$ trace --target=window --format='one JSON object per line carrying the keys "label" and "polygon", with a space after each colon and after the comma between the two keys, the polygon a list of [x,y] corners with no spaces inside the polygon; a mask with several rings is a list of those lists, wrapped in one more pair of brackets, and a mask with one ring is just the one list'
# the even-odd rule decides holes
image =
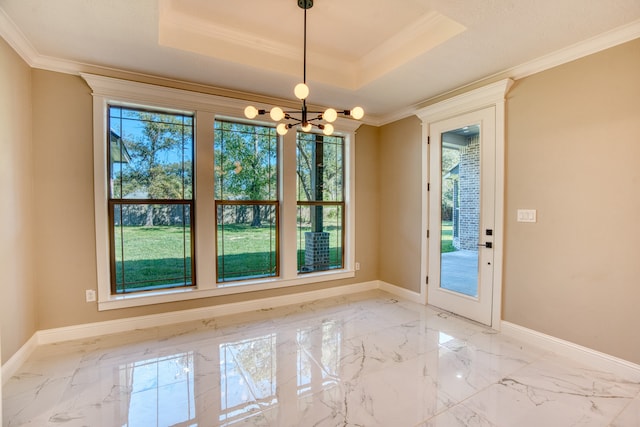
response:
{"label": "window", "polygon": [[[241,119],[246,101],[86,74],[81,74],[93,91],[94,172],[98,309],[105,310],[271,289],[354,277],[354,161],[353,157],[354,135],[358,122],[340,119],[335,123],[336,137],[291,132],[283,137],[277,135],[272,123],[251,122]],[[321,253],[326,257],[306,259],[312,252]]]}
{"label": "window", "polygon": [[279,211],[277,169],[277,146],[278,138],[274,127],[260,126],[216,120],[215,125],[214,172],[215,180],[214,184],[216,213],[217,280],[219,282],[278,276],[279,255],[278,246],[278,227]]}
{"label": "window", "polygon": [[327,136],[309,133],[297,133],[297,217],[298,253],[297,260],[298,272],[302,273],[343,268],[344,252],[344,241],[343,237],[344,221],[344,138],[339,136]]}
{"label": "window", "polygon": [[146,111],[118,106],[108,106],[108,152],[110,157],[107,171],[110,183],[108,210],[110,240],[111,290],[113,294],[177,287],[191,286],[195,283],[193,263],[193,116],[157,111]]}

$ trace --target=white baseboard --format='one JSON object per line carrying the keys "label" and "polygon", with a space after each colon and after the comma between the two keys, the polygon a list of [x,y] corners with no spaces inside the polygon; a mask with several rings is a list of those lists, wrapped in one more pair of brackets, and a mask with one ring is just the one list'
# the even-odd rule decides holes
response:
{"label": "white baseboard", "polygon": [[334,287],[319,290],[267,298],[257,299],[194,309],[100,322],[37,331],[9,360],[2,365],[1,374],[3,385],[23,365],[36,348],[40,345],[98,336],[140,329],[163,326],[178,323],[204,319],[258,310],[308,302],[321,299],[357,293],[381,288],[379,281],[372,281]]}
{"label": "white baseboard", "polygon": [[424,304],[425,300],[420,293],[403,288],[383,281],[379,281],[379,289],[407,300],[420,304]]}
{"label": "white baseboard", "polygon": [[[274,308],[294,304],[299,304],[316,300],[378,289],[419,304],[424,304],[424,299],[421,294],[383,281],[375,280],[369,282],[365,282],[294,294],[252,300],[187,310],[92,323],[38,331],[2,366],[2,382],[4,383],[15,374],[39,345],[92,337],[140,329],[149,328],[240,313],[268,308]],[[544,343],[557,342],[562,341],[552,337],[542,338],[547,336],[507,322],[501,322],[504,331],[528,340],[540,341]],[[625,361],[619,361],[617,365],[624,366],[626,362],[627,369],[640,369],[638,366]],[[615,359],[605,354],[610,360]]]}
{"label": "white baseboard", "polygon": [[1,370],[2,385],[4,385],[9,378],[15,374],[18,370],[26,361],[33,352],[38,347],[38,338],[36,333],[10,358],[2,365]]}
{"label": "white baseboard", "polygon": [[508,322],[502,320],[501,325],[501,332],[504,334],[532,344],[560,355],[565,356],[603,371],[613,373],[624,378],[640,376],[640,365],[567,341]]}
{"label": "white baseboard", "polygon": [[[3,384],[20,369],[38,345],[54,343],[146,328],[156,327],[185,322],[295,304],[378,289],[416,303],[423,304],[423,299],[420,294],[382,281],[365,282],[288,295],[239,302],[195,309],[101,322],[37,331],[2,367],[1,375]],[[557,338],[509,322],[501,321],[501,332],[562,355],[566,356],[598,368],[621,376],[640,375],[640,365]]]}
{"label": "white baseboard", "polygon": [[178,323],[211,318],[295,304],[303,303],[315,300],[362,292],[379,288],[377,281],[373,281],[287,295],[243,301],[239,302],[166,313],[129,318],[44,330],[37,332],[39,345],[103,335],[153,327],[163,326]]}
{"label": "white baseboard", "polygon": [[194,309],[101,322],[37,331],[37,345],[47,344],[71,340],[88,338],[102,335],[129,331],[135,329],[141,329],[210,318],[290,305],[303,303],[311,301],[379,289],[402,298],[419,303],[421,299],[420,294],[388,283],[376,280],[376,281],[365,282],[288,295],[251,300]]}

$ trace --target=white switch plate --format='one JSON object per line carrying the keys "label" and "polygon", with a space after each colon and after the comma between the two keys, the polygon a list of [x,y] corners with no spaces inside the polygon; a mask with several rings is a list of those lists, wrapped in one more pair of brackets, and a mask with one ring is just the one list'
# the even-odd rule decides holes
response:
{"label": "white switch plate", "polygon": [[86,295],[86,302],[92,302],[96,301],[96,291],[94,290],[87,290],[85,291]]}
{"label": "white switch plate", "polygon": [[517,222],[526,222],[535,223],[536,221],[536,210],[534,209],[518,209],[517,212]]}

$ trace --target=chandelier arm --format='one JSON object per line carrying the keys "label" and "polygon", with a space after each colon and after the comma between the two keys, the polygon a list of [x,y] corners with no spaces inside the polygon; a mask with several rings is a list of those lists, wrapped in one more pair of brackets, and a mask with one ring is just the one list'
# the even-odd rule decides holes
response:
{"label": "chandelier arm", "polygon": [[[302,118],[301,123],[302,121],[303,125],[306,125],[308,121],[307,118],[307,112],[306,100],[302,100],[302,111],[301,109]],[[306,8],[305,10],[305,16],[306,14]]]}

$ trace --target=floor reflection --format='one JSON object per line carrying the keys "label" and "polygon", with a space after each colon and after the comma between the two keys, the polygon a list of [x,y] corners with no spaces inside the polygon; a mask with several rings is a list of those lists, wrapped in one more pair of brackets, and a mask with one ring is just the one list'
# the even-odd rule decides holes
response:
{"label": "floor reflection", "polygon": [[[206,413],[208,418],[214,417],[217,421],[214,425],[229,426],[243,423],[257,414],[275,407],[283,400],[287,402],[330,389],[338,384],[342,344],[342,322],[324,321],[318,326],[265,334],[245,339],[220,342],[217,347],[212,343],[195,351],[184,352],[168,356],[145,359],[119,364],[115,388],[129,390],[128,398],[122,401],[124,415],[121,425],[129,427],[172,426],[198,426],[198,412]],[[292,375],[295,377],[295,389],[289,387]],[[218,395],[214,396],[201,397],[212,392]],[[215,376],[209,374],[217,371],[219,375]],[[201,407],[204,402],[208,402],[206,408]]]}
{"label": "floor reflection", "polygon": [[485,327],[438,310],[394,298],[380,291],[317,301],[313,303],[161,327],[38,347],[31,357],[3,387],[3,426],[128,427],[161,427],[258,426],[272,427],[403,426],[435,427],[572,425],[623,426],[640,417],[640,375],[620,378],[505,337]]}
{"label": "floor reflection", "polygon": [[245,340],[220,344],[219,356],[220,360],[220,413],[218,420],[226,422],[222,425],[231,425],[235,422],[244,418],[247,414],[278,404],[278,399],[276,395],[277,379],[277,356],[276,352],[277,334],[268,334],[263,336]]}
{"label": "floor reflection", "polygon": [[195,420],[194,365],[193,351],[165,357],[148,359],[121,365],[119,371],[120,384],[125,385],[131,391],[127,409],[127,421],[124,425],[131,427],[157,425],[188,425]]}

